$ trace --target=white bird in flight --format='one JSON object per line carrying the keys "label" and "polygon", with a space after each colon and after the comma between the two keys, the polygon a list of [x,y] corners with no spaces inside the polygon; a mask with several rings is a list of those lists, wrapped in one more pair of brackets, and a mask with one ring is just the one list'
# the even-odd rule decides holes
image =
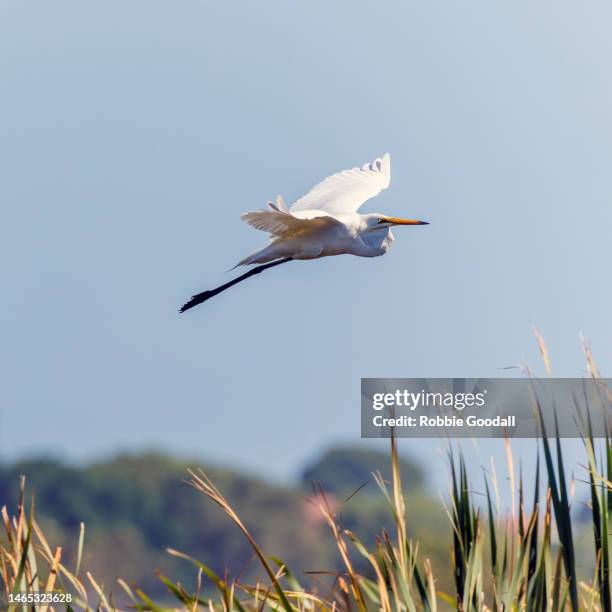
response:
{"label": "white bird in flight", "polygon": [[255,228],[270,233],[270,241],[267,245],[240,261],[236,266],[261,264],[239,277],[217,288],[194,295],[179,311],[183,312],[205,301],[245,279],[266,269],[294,260],[306,260],[335,255],[350,254],[362,257],[375,257],[387,253],[394,239],[391,227],[397,225],[428,225],[424,221],[387,216],[379,213],[359,214],[358,209],[368,200],[376,196],[390,185],[390,156],[387,152],[383,157],[365,165],[336,173],[326,178],[288,208],[282,197],[278,196],[276,203],[268,202],[268,209],[245,213],[240,216],[244,221]]}

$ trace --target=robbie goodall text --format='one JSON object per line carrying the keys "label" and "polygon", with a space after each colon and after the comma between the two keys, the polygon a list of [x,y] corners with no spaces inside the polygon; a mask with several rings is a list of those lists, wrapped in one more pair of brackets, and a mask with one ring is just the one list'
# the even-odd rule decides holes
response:
{"label": "robbie goodall text", "polygon": [[[473,393],[467,392],[437,392],[421,390],[417,392],[397,389],[393,392],[379,392],[374,394],[372,398],[372,408],[376,411],[382,411],[387,407],[405,407],[412,412],[420,408],[441,409],[445,408],[462,413],[466,408],[479,407],[484,407],[486,403],[487,389]],[[462,416],[455,414],[439,414],[432,416],[431,414],[392,416],[386,416],[380,413],[373,415],[372,420],[375,427],[430,427],[451,428],[474,427],[514,427],[516,423],[515,415],[510,415],[505,417],[499,416],[488,418],[474,415]]]}

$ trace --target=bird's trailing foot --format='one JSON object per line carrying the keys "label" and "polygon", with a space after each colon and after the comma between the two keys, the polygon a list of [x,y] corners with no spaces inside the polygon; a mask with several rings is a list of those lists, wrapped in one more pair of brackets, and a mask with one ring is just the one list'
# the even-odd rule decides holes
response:
{"label": "bird's trailing foot", "polygon": [[287,262],[292,261],[293,258],[284,258],[279,260],[253,268],[244,274],[229,282],[214,289],[205,291],[195,295],[186,303],[180,308],[179,312],[182,313],[204,302],[240,282],[256,274],[258,274],[265,270]]}

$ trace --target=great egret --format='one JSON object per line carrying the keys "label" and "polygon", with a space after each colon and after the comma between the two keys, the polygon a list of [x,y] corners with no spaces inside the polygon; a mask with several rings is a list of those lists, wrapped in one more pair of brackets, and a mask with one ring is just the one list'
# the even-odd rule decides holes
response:
{"label": "great egret", "polygon": [[278,196],[276,203],[268,202],[268,209],[245,213],[240,216],[248,224],[271,235],[269,244],[240,261],[236,266],[261,264],[239,277],[217,288],[194,295],[179,311],[184,312],[251,276],[269,268],[294,260],[306,260],[335,255],[348,254],[364,257],[376,257],[386,253],[394,239],[390,227],[396,225],[427,225],[424,221],[393,217],[377,213],[361,214],[357,212],[364,202],[374,197],[390,185],[390,157],[388,153],[373,162],[334,174],[326,178],[288,208],[282,197]]}

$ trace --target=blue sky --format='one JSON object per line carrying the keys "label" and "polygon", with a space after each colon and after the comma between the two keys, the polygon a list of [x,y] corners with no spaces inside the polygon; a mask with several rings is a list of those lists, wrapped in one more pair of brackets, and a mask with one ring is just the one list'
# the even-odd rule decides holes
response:
{"label": "blue sky", "polygon": [[[603,373],[612,371],[610,254],[612,134],[611,7],[605,2],[489,2],[452,3],[335,1],[234,3],[137,1],[4,3],[0,4],[0,146],[1,254],[3,262],[0,445],[3,459],[34,452],[53,452],[78,460],[151,445],[285,478],[331,442],[358,440],[360,376],[491,377],[518,373],[499,369],[528,361],[542,371],[530,327],[535,323],[548,341],[556,376],[580,376],[584,371],[578,333],[589,338]],[[283,265],[180,317],[176,310],[191,294],[229,280],[228,268],[265,241],[265,236],[240,222],[239,213],[257,208],[281,192],[289,203],[330,172],[369,161],[388,150],[392,157],[392,186],[365,209],[430,220],[427,228],[399,228],[390,254],[369,260],[349,256]],[[412,449],[431,463],[432,445],[423,444]]]}

